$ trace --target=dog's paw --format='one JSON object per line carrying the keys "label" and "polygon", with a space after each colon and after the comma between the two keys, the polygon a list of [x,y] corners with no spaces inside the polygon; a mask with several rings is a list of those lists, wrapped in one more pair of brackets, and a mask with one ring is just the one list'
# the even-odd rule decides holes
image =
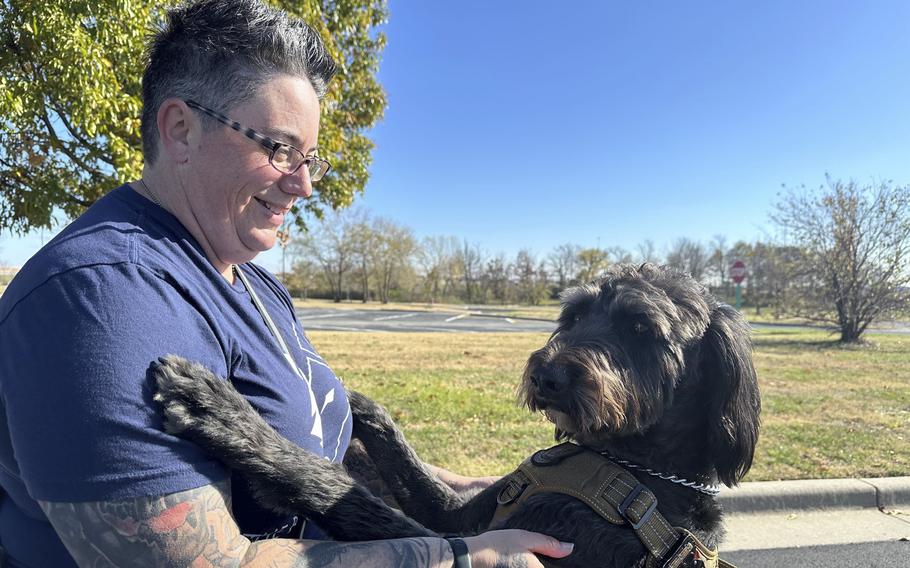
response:
{"label": "dog's paw", "polygon": [[386,431],[394,427],[394,421],[385,408],[371,399],[355,391],[349,391],[348,396],[352,414],[355,435],[359,432],[363,432],[365,428],[375,430]]}
{"label": "dog's paw", "polygon": [[169,355],[160,359],[153,365],[152,372],[158,390],[153,398],[162,405],[165,419],[164,423],[166,431],[172,434],[180,434],[196,428],[211,415],[214,411],[225,403],[225,381],[216,376],[203,366],[174,355]]}

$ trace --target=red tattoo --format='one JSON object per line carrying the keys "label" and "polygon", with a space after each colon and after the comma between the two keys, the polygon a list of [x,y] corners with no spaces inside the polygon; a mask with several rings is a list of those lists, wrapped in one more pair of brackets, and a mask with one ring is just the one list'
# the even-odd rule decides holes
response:
{"label": "red tattoo", "polygon": [[171,531],[184,523],[192,507],[190,503],[186,502],[181,502],[174,506],[165,510],[157,517],[150,520],[149,525],[153,532],[160,533]]}

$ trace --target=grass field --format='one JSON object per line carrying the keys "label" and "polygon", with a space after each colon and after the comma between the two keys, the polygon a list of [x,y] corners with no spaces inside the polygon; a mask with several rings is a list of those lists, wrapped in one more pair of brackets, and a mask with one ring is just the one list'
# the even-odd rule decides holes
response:
{"label": "grass field", "polygon": [[[552,444],[552,428],[543,418],[516,406],[515,387],[528,354],[546,341],[544,334],[383,334],[310,331],[309,336],[346,384],[379,400],[390,409],[423,459],[462,473],[477,475],[508,472],[533,450]],[[758,332],[755,337],[755,360],[763,393],[763,431],[749,480],[894,476],[910,474],[910,336],[869,335],[870,344],[862,347],[841,347],[825,332],[785,329]]]}

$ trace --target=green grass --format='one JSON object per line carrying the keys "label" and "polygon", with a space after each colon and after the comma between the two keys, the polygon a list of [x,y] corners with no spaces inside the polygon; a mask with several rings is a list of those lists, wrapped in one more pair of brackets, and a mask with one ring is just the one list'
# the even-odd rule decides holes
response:
{"label": "green grass", "polygon": [[[309,332],[313,342],[348,385],[379,400],[390,409],[423,459],[465,474],[478,475],[508,472],[531,452],[552,443],[552,427],[544,419],[517,406],[514,391],[527,356],[547,339],[545,334],[454,334]],[[755,335],[755,362],[763,395],[763,430],[749,480],[895,476],[910,473],[910,336],[870,335],[870,344],[858,347],[841,347],[825,332],[773,328]]]}

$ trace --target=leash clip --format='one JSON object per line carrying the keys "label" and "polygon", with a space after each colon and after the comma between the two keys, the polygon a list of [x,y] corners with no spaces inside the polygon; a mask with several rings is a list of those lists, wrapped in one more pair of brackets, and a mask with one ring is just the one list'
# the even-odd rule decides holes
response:
{"label": "leash clip", "polygon": [[[694,541],[695,537],[688,532],[684,532],[675,546],[668,554],[661,568],[677,568],[683,565],[687,558],[693,555],[696,549]],[[705,564],[700,558],[696,558],[696,568],[704,568]]]}

